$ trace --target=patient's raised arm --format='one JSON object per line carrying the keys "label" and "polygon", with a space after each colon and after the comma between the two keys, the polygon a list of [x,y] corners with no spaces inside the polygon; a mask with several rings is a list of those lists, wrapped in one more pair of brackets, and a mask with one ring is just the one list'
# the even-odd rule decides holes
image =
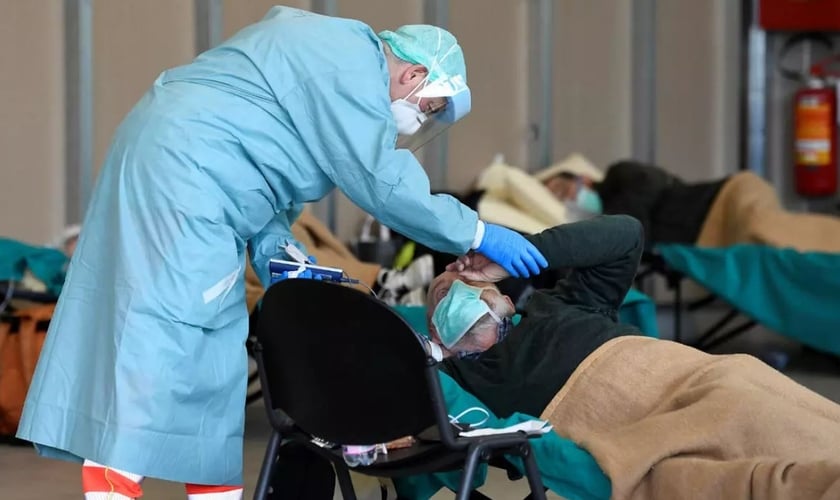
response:
{"label": "patient's raised arm", "polygon": [[598,216],[598,217],[575,223],[560,225],[528,238],[543,254],[548,261],[550,269],[572,269],[570,275],[558,282],[555,292],[562,295],[565,300],[593,307],[617,310],[631,286],[637,270],[643,249],[643,227],[637,219],[624,215]]}

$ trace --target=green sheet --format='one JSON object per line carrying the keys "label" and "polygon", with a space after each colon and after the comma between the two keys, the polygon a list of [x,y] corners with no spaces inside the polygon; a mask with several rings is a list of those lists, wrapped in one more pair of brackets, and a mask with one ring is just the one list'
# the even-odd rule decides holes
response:
{"label": "green sheet", "polygon": [[655,338],[660,338],[657,320],[655,304],[649,296],[635,289],[630,289],[623,302],[619,312],[619,322],[632,325],[639,329],[644,335]]}
{"label": "green sheet", "polygon": [[657,249],[669,266],[683,273],[743,313],[769,329],[817,349],[840,355],[840,309],[837,302],[840,295],[840,254],[801,252],[758,245],[739,245],[723,248],[704,248],[682,245],[659,245]]}
{"label": "green sheet", "polygon": [[67,259],[64,253],[56,249],[32,246],[15,240],[0,238],[0,281],[20,281],[27,269],[38,279],[46,285],[49,292],[56,295],[60,292],[64,282]]}

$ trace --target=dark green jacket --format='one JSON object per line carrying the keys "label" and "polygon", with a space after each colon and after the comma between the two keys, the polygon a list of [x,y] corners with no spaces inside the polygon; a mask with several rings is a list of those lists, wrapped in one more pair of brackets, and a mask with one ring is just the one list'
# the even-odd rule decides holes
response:
{"label": "dark green jacket", "polygon": [[569,273],[552,288],[536,291],[526,305],[522,320],[504,341],[494,346],[475,359],[447,358],[440,367],[465,389],[483,402],[498,416],[505,417],[517,412],[539,416],[581,361],[608,340],[623,335],[642,335],[636,328],[617,323],[618,310],[633,281],[643,248],[643,229],[638,220],[628,216],[602,216],[576,223],[561,225],[528,238],[545,256],[551,269],[570,269]]}
{"label": "dark green jacket", "polygon": [[645,230],[646,242],[649,248],[660,243],[680,243],[691,244],[695,243],[711,206],[727,178],[708,182],[686,183],[662,168],[631,161],[622,161],[610,166],[602,182],[594,186],[602,201],[604,214],[624,214],[633,216],[641,222]]}

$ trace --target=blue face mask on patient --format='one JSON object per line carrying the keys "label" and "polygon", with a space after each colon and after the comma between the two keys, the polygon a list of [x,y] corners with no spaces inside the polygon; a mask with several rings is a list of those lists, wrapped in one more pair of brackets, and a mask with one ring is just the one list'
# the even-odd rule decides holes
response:
{"label": "blue face mask on patient", "polygon": [[603,209],[602,202],[598,193],[588,186],[583,185],[579,185],[575,201],[577,207],[590,213],[595,214],[601,214]]}
{"label": "blue face mask on patient", "polygon": [[455,280],[452,284],[448,293],[438,304],[432,316],[432,321],[444,346],[449,350],[468,332],[470,328],[486,314],[490,314],[497,322],[501,322],[500,318],[492,311],[487,303],[480,298],[483,288],[471,286],[459,280]]}

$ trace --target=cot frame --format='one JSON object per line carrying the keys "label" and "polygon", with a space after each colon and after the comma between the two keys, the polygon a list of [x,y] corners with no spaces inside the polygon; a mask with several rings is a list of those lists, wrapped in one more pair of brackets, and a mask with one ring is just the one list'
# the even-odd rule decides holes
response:
{"label": "cot frame", "polygon": [[[702,298],[691,301],[684,301],[682,290],[683,281],[691,278],[670,267],[661,255],[655,252],[644,252],[639,270],[634,280],[637,288],[644,290],[645,285],[652,276],[659,275],[665,279],[667,288],[674,292],[673,309],[673,327],[674,341],[683,343],[683,312],[693,312],[723,302],[719,297],[712,293]],[[748,318],[741,321],[734,326],[727,328],[741,314],[738,310],[727,303],[728,310],[722,317],[709,327],[695,340],[687,344],[704,351],[708,351],[747,332],[758,324],[755,320]]]}

